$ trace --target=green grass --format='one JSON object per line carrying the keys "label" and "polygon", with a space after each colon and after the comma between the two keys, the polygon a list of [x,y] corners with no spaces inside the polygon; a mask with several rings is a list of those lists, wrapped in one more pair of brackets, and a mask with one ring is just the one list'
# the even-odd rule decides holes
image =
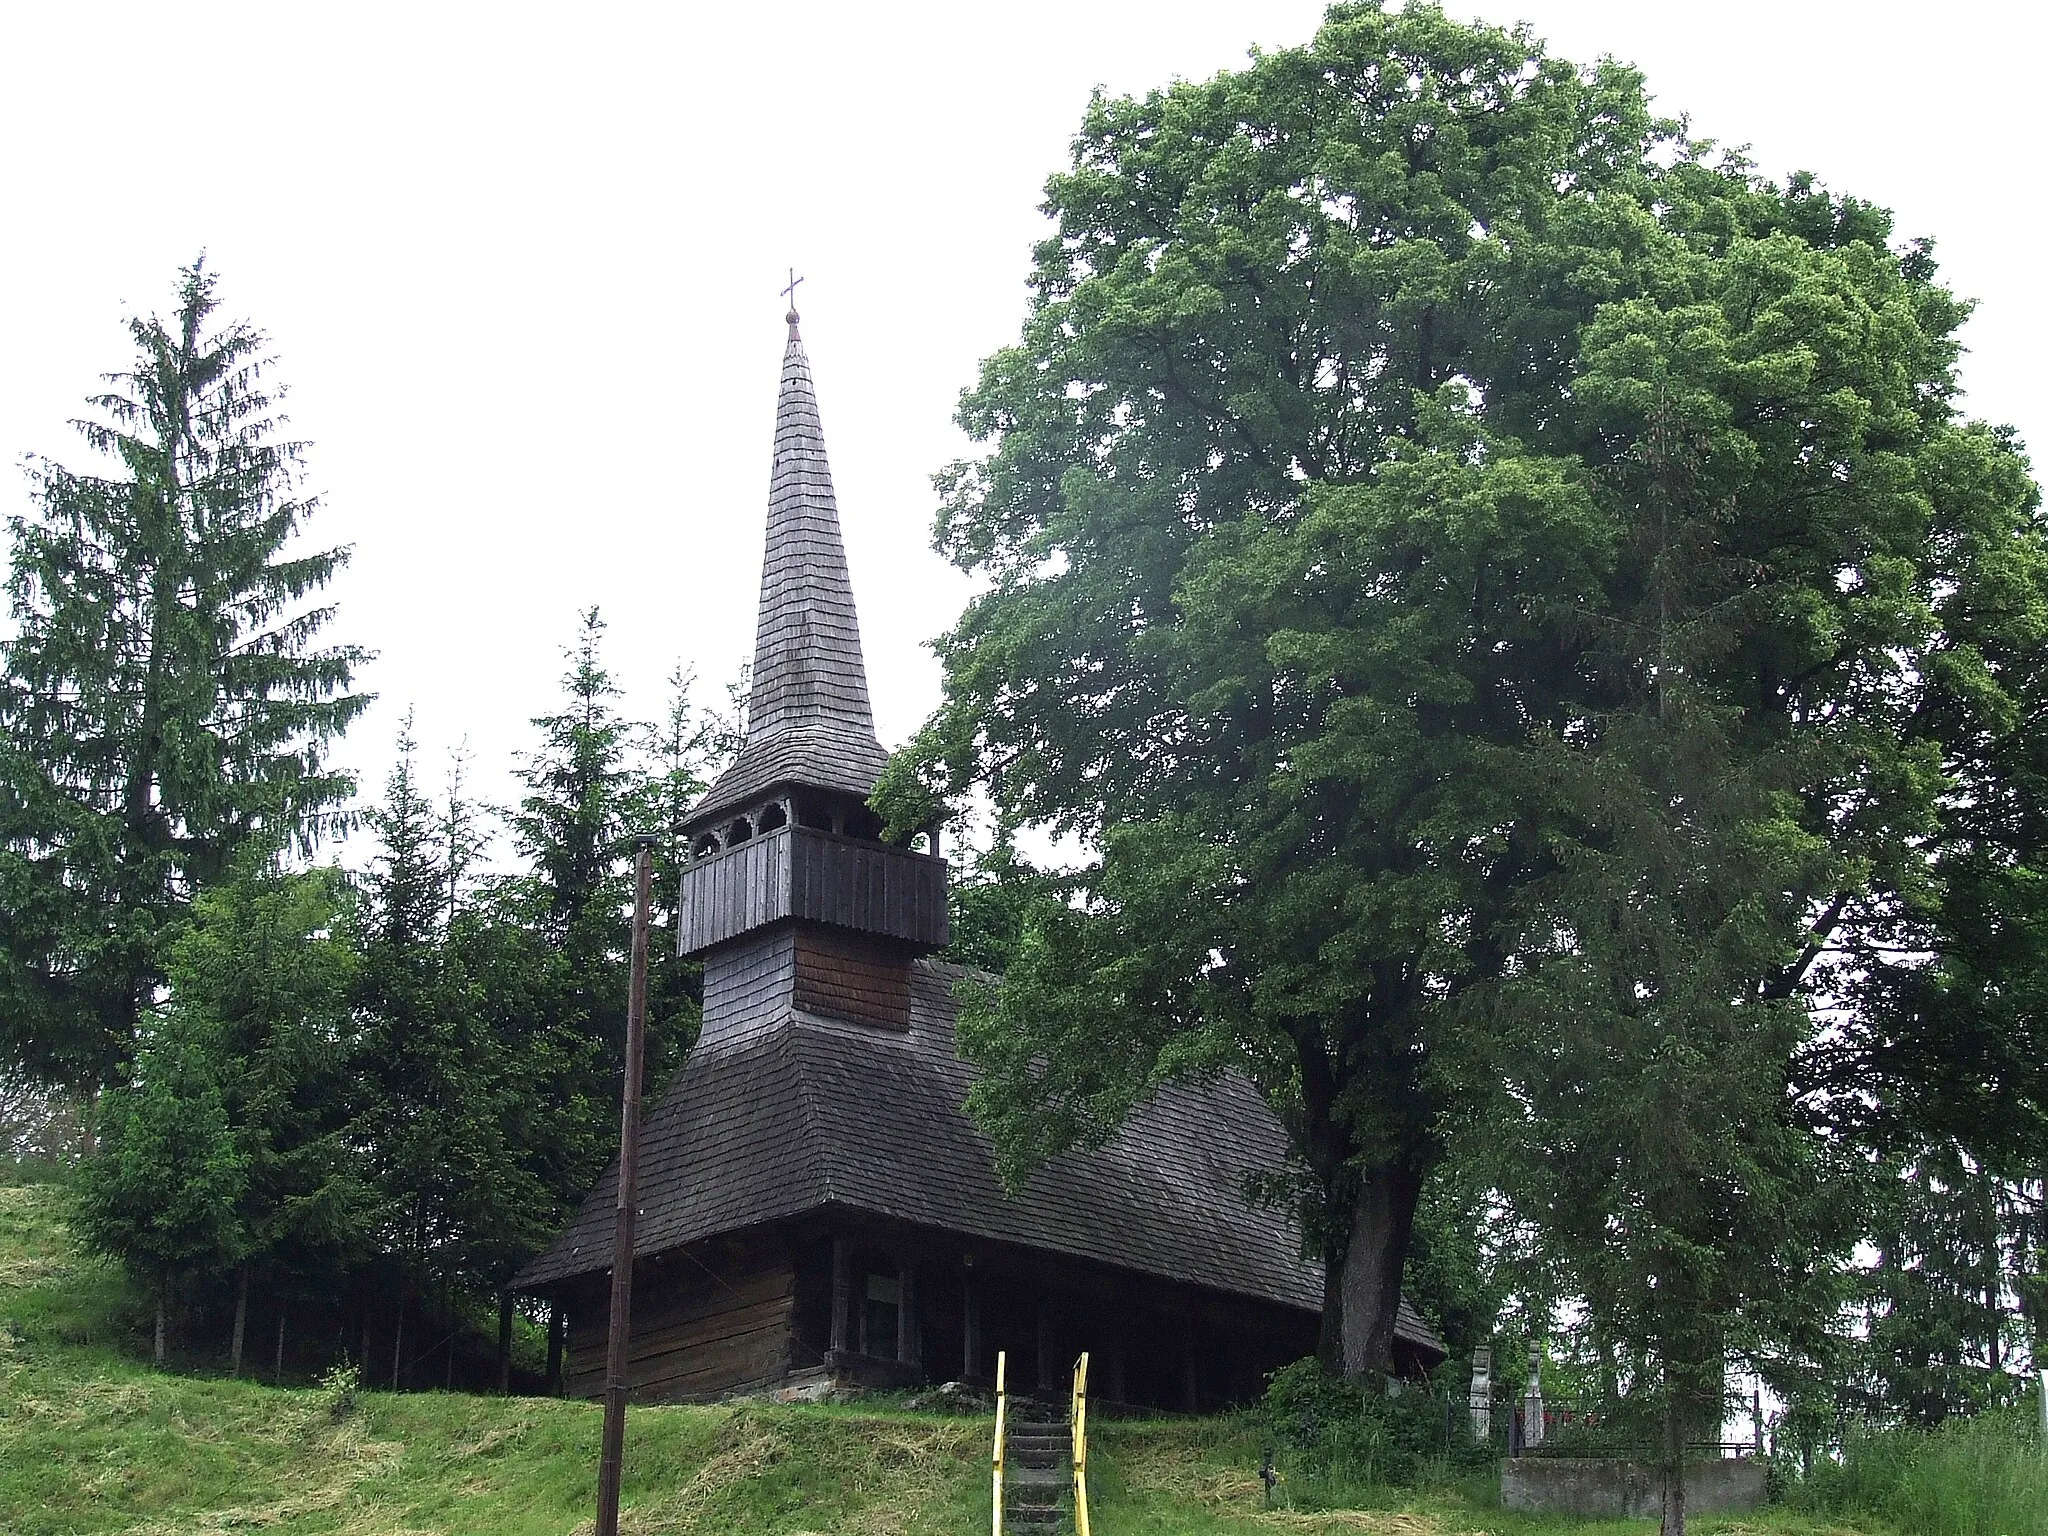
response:
{"label": "green grass", "polygon": [[[260,1532],[291,1536],[567,1536],[590,1527],[600,1416],[590,1404],[443,1394],[364,1393],[338,1418],[330,1392],[154,1371],[129,1355],[146,1315],[117,1272],[77,1254],[63,1228],[56,1190],[0,1187],[0,1531],[12,1536],[171,1536]],[[987,1530],[987,1421],[886,1409],[749,1406],[636,1408],[629,1422],[624,1529],[635,1536],[832,1533],[860,1536],[962,1536]],[[1256,1474],[1263,1438],[1244,1421],[1100,1422],[1092,1462],[1094,1528],[1102,1536],[1348,1536],[1453,1536],[1643,1536],[1654,1524],[1531,1520],[1499,1511],[1487,1480],[1403,1490],[1346,1490],[1349,1510],[1264,1510]],[[1765,1517],[1697,1524],[1723,1536],[1874,1536],[1888,1529],[1775,1510]],[[1333,1490],[1285,1487],[1282,1502],[1328,1504]]]}
{"label": "green grass", "polygon": [[2048,1452],[2029,1414],[1988,1414],[1975,1420],[1955,1420],[1930,1433],[1902,1429],[1852,1438],[1841,1464],[1824,1466],[1799,1494],[1801,1504],[1886,1519],[1915,1536],[2031,1536],[2048,1532]]}

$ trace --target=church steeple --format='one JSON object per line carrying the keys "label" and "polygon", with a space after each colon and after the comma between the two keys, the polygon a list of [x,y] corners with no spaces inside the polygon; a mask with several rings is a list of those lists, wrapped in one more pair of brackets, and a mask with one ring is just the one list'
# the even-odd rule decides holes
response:
{"label": "church steeple", "polygon": [[689,856],[683,876],[678,927],[679,951],[707,957],[702,1040],[714,1041],[800,1011],[907,1028],[911,959],[947,944],[946,866],[942,858],[883,843],[881,821],[866,804],[887,758],[875,734],[857,620],[810,369],[792,308],[780,383],[747,738],[734,762],[683,820]]}
{"label": "church steeple", "polygon": [[812,376],[795,309],[790,310],[779,392],[746,744],[733,764],[691,812],[686,827],[701,839],[717,818],[781,786],[802,786],[864,802],[887,759],[874,730],[855,607]]}

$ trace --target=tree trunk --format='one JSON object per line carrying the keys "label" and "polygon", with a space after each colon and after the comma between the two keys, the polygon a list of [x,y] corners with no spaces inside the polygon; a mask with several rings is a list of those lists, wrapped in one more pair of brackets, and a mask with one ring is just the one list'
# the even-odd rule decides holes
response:
{"label": "tree trunk", "polygon": [[1984,1259],[1985,1281],[1984,1294],[1987,1316],[1987,1363],[1994,1382],[2002,1369],[2002,1297],[2003,1265],[1998,1203],[1999,1184],[1988,1172],[1981,1175],[1985,1193],[1985,1242]]}
{"label": "tree trunk", "polygon": [[287,1312],[281,1300],[277,1324],[273,1379],[274,1383],[281,1384],[283,1371]]}
{"label": "tree trunk", "polygon": [[1392,1372],[1394,1328],[1401,1292],[1402,1272],[1421,1186],[1420,1173],[1400,1165],[1364,1171],[1351,1216],[1351,1230],[1340,1278],[1342,1365],[1344,1377],[1355,1382],[1373,1381]]}
{"label": "tree trunk", "polygon": [[1660,1536],[1686,1536],[1684,1456],[1685,1415],[1676,1390],[1670,1393],[1665,1412],[1666,1459]]}
{"label": "tree trunk", "polygon": [[170,1285],[170,1273],[166,1270],[160,1280],[156,1299],[153,1352],[153,1361],[156,1368],[161,1369],[165,1365],[166,1343],[166,1322],[167,1298]]}
{"label": "tree trunk", "polygon": [[1324,1295],[1316,1353],[1318,1361],[1325,1370],[1333,1374],[1341,1373],[1344,1366],[1342,1324],[1344,1315],[1342,1281],[1344,1265],[1341,1257],[1326,1256],[1324,1260]]}
{"label": "tree trunk", "polygon": [[247,1320],[249,1281],[249,1265],[243,1264],[237,1270],[236,1298],[231,1347],[231,1377],[239,1377],[242,1364]]}
{"label": "tree trunk", "polygon": [[513,1298],[509,1290],[501,1293],[499,1319],[498,1342],[499,1392],[502,1396],[510,1396],[510,1380],[514,1313]]}

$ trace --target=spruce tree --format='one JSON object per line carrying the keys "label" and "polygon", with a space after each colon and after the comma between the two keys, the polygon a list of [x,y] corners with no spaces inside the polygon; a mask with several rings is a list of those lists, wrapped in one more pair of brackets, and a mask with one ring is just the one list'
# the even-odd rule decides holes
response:
{"label": "spruce tree", "polygon": [[364,1023],[355,1067],[364,1089],[363,1108],[353,1134],[367,1152],[370,1175],[379,1196],[385,1250],[396,1257],[402,1278],[392,1385],[400,1385],[405,1309],[447,1267],[459,1173],[451,1152],[470,1072],[442,990],[441,918],[445,887],[432,803],[420,787],[410,712],[399,730],[397,762],[389,777],[384,800],[364,817],[378,840],[377,855],[364,880],[362,971],[358,1002]]}
{"label": "spruce tree", "polygon": [[[634,824],[659,838],[652,856],[651,923],[658,934],[672,934],[677,924],[685,846],[681,828],[686,813],[744,742],[745,678],[728,686],[725,708],[702,708],[694,700],[695,673],[679,662],[668,678],[669,696],[661,722],[648,732],[646,755],[650,765],[633,818]],[[694,1043],[701,1020],[702,965],[679,957],[672,941],[650,945],[649,1018],[661,1020],[657,1049],[650,1054],[647,1077],[650,1088],[662,1083]]]}
{"label": "spruce tree", "polygon": [[1869,1238],[1876,1261],[1858,1274],[1865,1326],[1858,1341],[1863,1412],[1927,1425],[2011,1400],[2024,1379],[2012,1372],[2021,1355],[2022,1317],[2008,1295],[2026,1296],[2032,1227],[2038,1219],[2039,1201],[2030,1186],[2001,1180],[1952,1143],[1925,1146],[1912,1156],[1889,1159],[1878,1181]]}
{"label": "spruce tree", "polygon": [[240,1220],[248,1170],[229,1123],[223,1082],[229,1070],[208,1021],[173,1008],[152,1014],[138,1041],[132,1081],[105,1095],[100,1108],[100,1145],[78,1170],[74,1225],[88,1248],[117,1258],[155,1293],[154,1360],[160,1367],[166,1360],[169,1302],[180,1279],[226,1269],[241,1258],[247,1236]]}
{"label": "spruce tree", "polygon": [[363,651],[316,643],[333,610],[308,603],[347,558],[346,550],[296,547],[316,502],[298,490],[304,445],[286,438],[264,336],[243,322],[215,323],[215,278],[198,261],[181,272],[175,313],[130,321],[135,363],[113,375],[78,430],[103,462],[89,471],[36,461],[31,512],[10,520],[12,636],[0,656],[0,902],[11,915],[0,941],[0,1049],[46,1080],[89,1090],[117,1079],[162,975],[162,939],[197,891],[222,878],[250,837],[308,847],[341,817],[352,782],[326,763],[326,749],[364,705],[349,689]]}
{"label": "spruce tree", "polygon": [[[237,1204],[236,1298],[231,1351],[234,1369],[240,1368],[251,1281],[261,1280],[265,1294],[330,1299],[342,1277],[363,1258],[370,1233],[373,1200],[353,1143],[356,960],[342,875],[332,868],[287,872],[268,859],[252,859],[230,879],[196,898],[191,920],[169,947],[167,970],[172,1008],[199,1030],[216,1065],[219,1092],[242,1177]],[[159,1197],[175,1202],[180,1192],[165,1186]]]}
{"label": "spruce tree", "polygon": [[[510,817],[513,845],[528,867],[502,893],[556,958],[551,1026],[587,1048],[590,1076],[580,1087],[606,1103],[616,1096],[599,1082],[615,1070],[623,1049],[631,891],[629,868],[632,840],[650,809],[646,781],[634,759],[635,728],[616,708],[618,690],[601,658],[604,623],[594,607],[579,616],[579,635],[569,654],[560,710],[533,718],[541,739],[518,771],[526,790]],[[650,1019],[650,1056],[655,1055],[661,1023]]]}
{"label": "spruce tree", "polygon": [[573,1179],[562,1178],[563,1141],[581,1149],[587,1115],[581,1097],[563,1098],[564,1058],[580,1066],[590,1054],[581,1040],[565,1049],[545,1024],[559,991],[560,959],[495,899],[468,900],[463,874],[482,841],[477,816],[463,795],[459,771],[451,777],[449,799],[437,807],[420,785],[411,714],[407,714],[384,800],[366,816],[380,843],[365,883],[359,1009],[362,1022],[355,1067],[365,1091],[352,1136],[364,1150],[382,1210],[384,1242],[400,1276],[392,1384],[406,1381],[406,1316],[417,1302],[452,1314],[462,1297],[499,1291],[568,1214],[562,1187],[585,1174],[589,1152],[572,1155]]}

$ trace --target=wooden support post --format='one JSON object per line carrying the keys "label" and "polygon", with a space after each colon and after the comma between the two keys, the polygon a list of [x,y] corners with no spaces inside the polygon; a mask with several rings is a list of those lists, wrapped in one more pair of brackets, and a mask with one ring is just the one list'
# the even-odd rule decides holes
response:
{"label": "wooden support post", "polygon": [[566,1339],[566,1313],[561,1300],[557,1297],[549,1300],[547,1376],[547,1393],[557,1397],[565,1395],[564,1358]]}
{"label": "wooden support post", "polygon": [[231,1352],[231,1376],[239,1377],[242,1364],[249,1295],[250,1266],[245,1263],[237,1267],[235,1310],[233,1324]]}
{"label": "wooden support post", "polygon": [[972,1380],[976,1376],[981,1355],[981,1330],[980,1297],[971,1273],[963,1279],[963,1352],[961,1372],[961,1380]]}
{"label": "wooden support post", "polygon": [[836,1352],[845,1352],[849,1347],[849,1313],[850,1291],[849,1256],[845,1239],[835,1235],[832,1241],[832,1285],[830,1337],[829,1348]]}
{"label": "wooden support post", "polygon": [[1036,1390],[1043,1393],[1054,1387],[1058,1382],[1059,1374],[1052,1347],[1052,1327],[1042,1299],[1038,1307],[1036,1322]]}
{"label": "wooden support post", "polygon": [[499,1305],[498,1354],[499,1377],[498,1390],[501,1396],[509,1396],[514,1314],[513,1295],[508,1291],[501,1292]]}
{"label": "wooden support post", "polygon": [[628,1348],[637,1205],[637,1153],[644,1046],[649,934],[652,836],[639,836],[635,867],[636,895],[632,937],[625,1058],[623,1063],[621,1142],[617,1189],[603,1433],[595,1536],[617,1536],[628,1379]]}
{"label": "wooden support post", "polygon": [[920,1362],[921,1354],[920,1341],[917,1336],[917,1322],[915,1266],[907,1261],[899,1261],[897,1356],[900,1362],[914,1365]]}

